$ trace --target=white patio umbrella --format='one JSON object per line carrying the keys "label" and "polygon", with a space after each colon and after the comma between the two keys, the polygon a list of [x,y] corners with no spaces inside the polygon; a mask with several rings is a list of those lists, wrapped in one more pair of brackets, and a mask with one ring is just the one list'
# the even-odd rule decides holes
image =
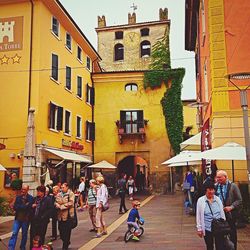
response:
{"label": "white patio umbrella", "polygon": [[198,150],[199,152],[201,145],[200,147],[201,141],[201,132],[199,132],[199,133],[182,142],[183,143],[180,143],[181,150],[196,150],[194,151]]}
{"label": "white patio umbrella", "polygon": [[202,152],[201,155],[203,159],[216,160],[232,160],[232,172],[233,182],[234,180],[234,160],[246,160],[246,148],[234,142],[229,142],[225,144],[219,147],[218,147],[205,151]]}
{"label": "white patio umbrella", "polygon": [[201,152],[199,151],[183,151],[183,152],[160,164],[164,165],[168,165],[166,166],[170,168],[170,177],[171,193],[173,189],[173,182],[172,171],[172,167],[183,166],[188,166],[201,164]]}
{"label": "white patio umbrella", "polygon": [[163,164],[168,165],[178,163],[182,163],[180,164],[187,163],[184,165],[188,166],[191,162],[197,161],[195,162],[203,160],[202,159],[200,151],[183,151],[179,154],[162,163]]}
{"label": "white patio umbrella", "polygon": [[7,171],[4,167],[0,164],[0,171]]}
{"label": "white patio umbrella", "polygon": [[104,160],[100,162],[92,165],[90,165],[86,168],[91,168],[106,169],[116,169],[116,166],[115,166]]}

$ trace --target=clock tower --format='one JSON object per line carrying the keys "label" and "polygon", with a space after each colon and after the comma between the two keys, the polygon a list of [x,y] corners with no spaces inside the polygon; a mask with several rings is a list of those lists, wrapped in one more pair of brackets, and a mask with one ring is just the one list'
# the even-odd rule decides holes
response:
{"label": "clock tower", "polygon": [[104,71],[112,71],[135,70],[147,70],[151,61],[151,56],[152,48],[158,39],[162,38],[165,34],[169,35],[170,21],[168,18],[168,9],[159,9],[159,20],[146,22],[136,22],[136,13],[128,14],[128,24],[117,25],[113,26],[107,26],[105,16],[98,17],[98,26],[96,30],[98,38],[98,52],[102,58],[101,65]]}

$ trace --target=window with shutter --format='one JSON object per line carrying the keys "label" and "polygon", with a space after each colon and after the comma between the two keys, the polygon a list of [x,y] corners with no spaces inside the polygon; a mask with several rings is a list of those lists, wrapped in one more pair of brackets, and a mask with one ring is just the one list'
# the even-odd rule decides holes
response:
{"label": "window with shutter", "polygon": [[57,124],[57,129],[58,131],[62,130],[63,124],[63,108],[58,106],[57,107],[57,112],[56,116]]}
{"label": "window with shutter", "polygon": [[91,142],[92,141],[95,141],[95,123],[93,123],[95,122],[91,123],[90,137]]}
{"label": "window with shutter", "polygon": [[52,54],[52,69],[51,76],[54,80],[58,81],[58,55],[54,54]]}
{"label": "window with shutter", "polygon": [[58,20],[54,17],[52,19],[52,32],[57,36],[59,36],[59,24]]}
{"label": "window with shutter", "polygon": [[51,102],[50,101],[49,108],[49,128],[54,129],[56,129],[55,125],[56,113],[56,105],[55,105]]}
{"label": "window with shutter", "polygon": [[91,97],[90,95],[90,104],[93,106],[95,102],[95,90],[92,86],[90,92]]}
{"label": "window with shutter", "polygon": [[65,110],[65,122],[64,131],[66,134],[70,134],[70,119],[71,113],[67,110]]}
{"label": "window with shutter", "polygon": [[81,98],[82,98],[82,77],[78,76],[77,77],[77,96]]}
{"label": "window with shutter", "polygon": [[81,62],[82,60],[82,50],[78,45],[77,50],[77,57]]}
{"label": "window with shutter", "polygon": [[80,138],[81,138],[82,134],[82,121],[81,117],[77,116],[77,137]]}
{"label": "window with shutter", "polygon": [[71,46],[71,39],[72,41],[71,36],[69,33],[66,33],[66,46],[70,51],[72,47]]}
{"label": "window with shutter", "polygon": [[66,66],[66,88],[69,90],[71,90],[71,67]]}
{"label": "window with shutter", "polygon": [[125,133],[127,134],[138,133],[140,128],[143,128],[144,126],[143,113],[142,109],[137,111],[120,111],[120,127],[123,128]]}
{"label": "window with shutter", "polygon": [[91,67],[91,62],[90,57],[87,56],[86,62],[87,66],[87,70],[88,68],[90,71]]}

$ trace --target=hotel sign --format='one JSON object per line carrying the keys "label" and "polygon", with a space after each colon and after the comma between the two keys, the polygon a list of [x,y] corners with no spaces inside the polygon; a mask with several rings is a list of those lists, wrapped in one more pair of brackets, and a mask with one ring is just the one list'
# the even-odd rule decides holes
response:
{"label": "hotel sign", "polygon": [[62,139],[62,146],[67,147],[71,148],[69,149],[79,150],[83,150],[84,148],[84,146],[83,145],[78,143],[78,142],[68,140]]}
{"label": "hotel sign", "polygon": [[23,17],[9,17],[7,18],[0,18],[0,52],[2,51],[21,50],[23,47]]}

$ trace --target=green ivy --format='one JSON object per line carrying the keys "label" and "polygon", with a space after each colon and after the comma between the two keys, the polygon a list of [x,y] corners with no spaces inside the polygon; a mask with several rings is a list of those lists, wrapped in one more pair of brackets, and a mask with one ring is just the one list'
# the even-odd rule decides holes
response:
{"label": "green ivy", "polygon": [[166,35],[154,45],[152,51],[152,62],[150,66],[150,71],[145,72],[144,77],[144,88],[149,88],[153,89],[159,87],[164,83],[166,85],[167,89],[161,101],[164,117],[165,115],[165,123],[168,136],[171,145],[176,155],[180,152],[180,144],[183,140],[183,106],[181,98],[182,81],[185,74],[185,68],[171,69],[170,67],[170,63],[169,40],[168,35]]}

